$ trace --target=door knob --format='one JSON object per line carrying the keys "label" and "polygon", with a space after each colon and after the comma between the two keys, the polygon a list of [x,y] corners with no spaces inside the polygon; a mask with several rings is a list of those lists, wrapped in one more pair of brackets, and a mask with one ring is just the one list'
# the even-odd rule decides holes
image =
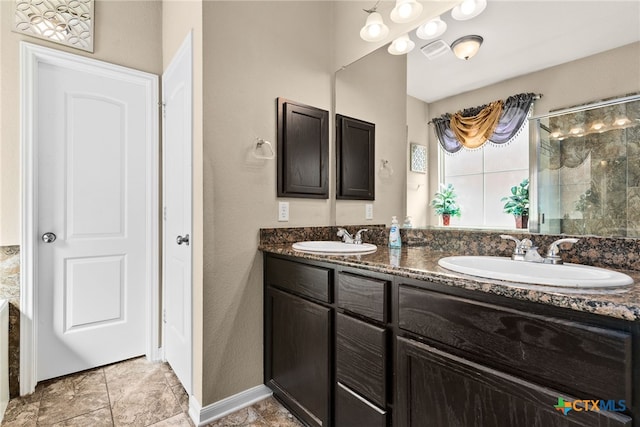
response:
{"label": "door knob", "polygon": [[187,233],[184,237],[179,235],[178,235],[176,239],[176,243],[179,245],[182,245],[183,243],[188,246],[189,244],[189,236]]}
{"label": "door knob", "polygon": [[46,232],[48,233],[44,233],[41,238],[44,243],[51,243],[55,241],[57,237],[54,233],[50,232]]}

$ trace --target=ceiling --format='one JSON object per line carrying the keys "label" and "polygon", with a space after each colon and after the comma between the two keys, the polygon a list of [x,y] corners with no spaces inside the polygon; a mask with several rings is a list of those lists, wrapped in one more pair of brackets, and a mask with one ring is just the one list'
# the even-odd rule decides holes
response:
{"label": "ceiling", "polygon": [[452,19],[449,11],[440,17],[448,24],[447,30],[440,38],[449,45],[463,35],[476,34],[483,37],[484,41],[478,54],[467,61],[457,59],[451,51],[431,61],[419,49],[434,40],[417,39],[413,30],[409,36],[416,42],[416,48],[407,55],[407,90],[409,95],[427,102],[431,102],[508,79],[591,55],[640,40],[640,0],[612,1],[608,0],[592,1],[559,1],[489,0],[484,12],[469,21],[457,21]]}

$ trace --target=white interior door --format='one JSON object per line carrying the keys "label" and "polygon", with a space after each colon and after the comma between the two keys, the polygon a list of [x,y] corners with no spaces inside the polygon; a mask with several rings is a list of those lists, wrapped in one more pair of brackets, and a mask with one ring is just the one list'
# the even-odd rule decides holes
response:
{"label": "white interior door", "polygon": [[153,160],[157,144],[154,94],[157,90],[157,78],[148,74],[141,79],[139,72],[85,60],[76,63],[68,54],[63,61],[37,61],[33,74],[33,137],[35,214],[34,219],[36,319],[36,377],[38,381],[146,354],[149,335],[150,290],[153,286],[153,218],[157,215],[152,184],[154,179]]}
{"label": "white interior door", "polygon": [[191,394],[192,324],[192,251],[190,241],[192,233],[192,65],[192,38],[190,34],[184,42],[163,75],[164,133],[164,143],[163,147],[164,165],[163,185],[164,193],[164,243],[163,247],[164,313],[164,336],[163,345],[166,359],[171,366],[187,392]]}

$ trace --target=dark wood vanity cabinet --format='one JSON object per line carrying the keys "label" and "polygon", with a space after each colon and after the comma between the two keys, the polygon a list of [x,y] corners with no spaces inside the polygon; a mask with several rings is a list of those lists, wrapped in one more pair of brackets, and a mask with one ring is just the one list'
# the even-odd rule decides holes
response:
{"label": "dark wood vanity cabinet", "polygon": [[396,381],[396,394],[394,427],[427,426],[436,427],[586,426],[595,427],[632,426],[632,419],[623,413],[604,411],[570,411],[565,415],[555,408],[559,398],[572,402],[578,400],[610,400],[617,404],[622,400],[630,407],[632,403],[633,373],[632,332],[559,317],[543,308],[535,307],[537,313],[432,291],[400,283],[397,287],[398,331],[396,339],[397,355],[395,367]]}
{"label": "dark wood vanity cabinet", "polygon": [[388,295],[390,291],[390,281],[384,278],[376,278],[339,271],[337,280],[336,349],[336,377],[335,426],[368,427],[386,427],[390,420],[387,408],[388,396],[388,333],[387,329],[388,305]]}
{"label": "dark wood vanity cabinet", "polygon": [[312,426],[331,426],[332,377],[332,361],[333,357],[332,340],[332,308],[326,303],[330,303],[331,270],[297,263],[277,258],[266,257],[265,281],[267,285],[265,295],[265,382],[279,399],[300,419]]}
{"label": "dark wood vanity cabinet", "polygon": [[[276,397],[307,425],[347,427],[640,427],[640,324],[458,288],[433,282],[402,278],[344,266],[265,254],[265,381],[273,390]],[[579,403],[566,414],[556,409],[560,399],[566,402],[606,400],[609,410],[585,410],[585,402]],[[618,411],[623,400],[626,410]]]}

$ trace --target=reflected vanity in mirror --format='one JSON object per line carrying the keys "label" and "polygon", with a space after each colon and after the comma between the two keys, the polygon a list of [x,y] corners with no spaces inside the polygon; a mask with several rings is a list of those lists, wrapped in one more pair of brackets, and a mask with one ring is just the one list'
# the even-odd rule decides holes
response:
{"label": "reflected vanity in mirror", "polygon": [[555,112],[532,119],[530,125],[532,139],[536,152],[532,159],[530,171],[537,188],[537,204],[531,209],[538,214],[533,220],[532,229],[543,233],[624,237],[640,237],[640,94],[605,101]]}
{"label": "reflected vanity in mirror", "polygon": [[[416,49],[408,54],[400,66],[386,52],[385,46],[337,72],[335,100],[338,106],[366,102],[387,118],[394,116],[395,138],[378,138],[375,151],[394,158],[395,177],[404,178],[403,183],[377,181],[380,191],[376,193],[374,222],[387,222],[390,215],[376,216],[382,208],[399,217],[412,216],[414,228],[438,226],[439,218],[428,204],[441,183],[448,183],[442,170],[447,158],[441,151],[432,126],[426,124],[436,117],[526,92],[541,93],[544,97],[534,103],[532,116],[541,118],[550,112],[626,94],[640,93],[640,32],[640,4],[636,2],[565,2],[507,2],[489,3],[482,15],[466,22],[454,22],[447,13],[440,16],[449,26],[440,38],[448,43],[466,34],[481,34],[485,39],[478,54],[466,62],[447,54],[430,61],[419,49],[433,40],[418,40],[412,31],[409,36],[416,42]],[[620,218],[595,226],[594,189],[589,193],[585,181],[581,192],[565,203],[571,210],[554,207],[555,211],[545,211],[543,200],[554,200],[558,193],[545,193],[550,190],[537,181],[538,164],[550,163],[536,149],[535,141],[527,141],[529,130],[524,129],[519,136],[528,144],[528,158],[523,164],[500,156],[494,163],[512,167],[503,173],[506,188],[519,184],[526,176],[530,176],[531,210],[529,231],[543,233],[592,234],[606,236],[638,236],[621,228],[621,205],[615,216]],[[623,197],[621,188],[611,186],[615,166],[616,158],[600,158],[599,171],[608,184],[597,183],[600,198],[603,188],[611,188],[606,197],[612,201],[616,191],[625,205],[636,201],[633,176],[640,175],[640,163],[631,160],[633,150],[639,150],[637,142],[627,144],[624,160],[619,156],[616,161],[625,163],[628,186]],[[494,205],[488,205],[485,197],[462,207],[462,214],[485,215],[486,223],[479,225],[451,224],[463,228],[516,229],[512,216],[507,216],[508,222],[496,220],[503,212],[505,190],[501,189],[490,195]],[[412,172],[410,164],[410,143],[427,146],[427,174]],[[357,223],[360,209],[349,211],[337,205],[336,224]],[[390,135],[390,123],[376,119],[376,133]],[[403,93],[390,95],[388,86],[402,80],[406,85]],[[524,156],[509,152],[517,146],[510,144],[502,148],[502,154],[521,160]],[[370,98],[383,89],[389,102],[372,103]],[[511,46],[511,50],[496,56],[491,50],[498,45]],[[601,218],[613,215],[614,206],[608,208],[601,206]],[[354,84],[343,83],[367,80],[361,91],[356,91]],[[526,50],[514,41],[526,34]],[[540,201],[544,220],[538,220],[536,201]],[[627,134],[639,136],[638,127],[628,129]],[[402,192],[403,198],[390,199],[389,195]],[[398,115],[402,115],[404,127],[397,126]],[[582,35],[582,28],[589,28],[592,34]],[[570,154],[569,143],[560,156]],[[588,212],[580,212],[580,199]],[[466,180],[460,176],[456,189]],[[610,173],[602,174],[605,163]],[[538,22],[534,32],[530,22]],[[610,148],[591,147],[596,151]],[[426,94],[419,88],[426,87]]]}

